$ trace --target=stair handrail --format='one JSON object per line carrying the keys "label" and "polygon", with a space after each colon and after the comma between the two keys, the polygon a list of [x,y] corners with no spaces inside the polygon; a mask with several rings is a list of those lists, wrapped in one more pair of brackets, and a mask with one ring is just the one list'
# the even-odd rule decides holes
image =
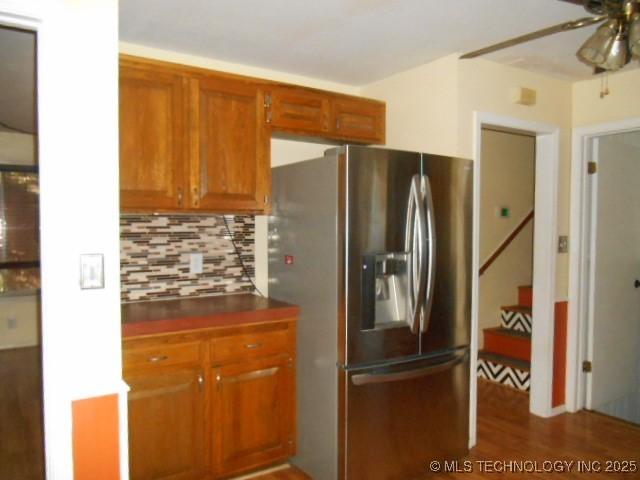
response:
{"label": "stair handrail", "polygon": [[531,210],[519,223],[513,230],[501,243],[487,259],[483,263],[479,270],[479,275],[481,276],[512,242],[524,228],[534,217],[534,209]]}

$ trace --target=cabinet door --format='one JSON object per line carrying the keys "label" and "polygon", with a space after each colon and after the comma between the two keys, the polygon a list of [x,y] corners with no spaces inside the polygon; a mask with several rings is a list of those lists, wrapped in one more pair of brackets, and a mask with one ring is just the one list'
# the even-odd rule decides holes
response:
{"label": "cabinet door", "polygon": [[261,211],[268,207],[270,188],[269,136],[263,120],[263,96],[256,85],[249,82],[221,77],[209,76],[191,79],[190,98],[190,129],[191,187],[192,208],[217,211]]}
{"label": "cabinet door", "polygon": [[206,473],[204,438],[205,430],[205,395],[203,389],[204,379],[200,371],[169,371],[158,369],[156,372],[127,376],[126,380],[130,387],[128,407],[129,433],[130,477],[133,480],[167,479],[176,480],[200,478]]}
{"label": "cabinet door", "polygon": [[120,132],[120,181],[121,207],[128,210],[145,209],[174,209],[183,207],[187,174],[184,121],[185,114],[183,79],[180,75],[156,66],[139,66],[121,61],[120,72],[119,128]]}
{"label": "cabinet door", "polygon": [[212,400],[213,414],[213,452],[214,470],[217,475],[224,475],[245,471],[285,459],[295,452],[294,423],[295,407],[294,364],[286,357],[282,357],[235,364],[215,369],[214,374],[216,380],[213,390]]}
{"label": "cabinet door", "polygon": [[321,135],[327,133],[329,129],[329,123],[330,109],[329,96],[325,93],[290,86],[274,87],[270,92],[267,104],[271,106],[269,111],[271,114],[270,121],[274,129],[279,129],[295,133],[298,132]]}
{"label": "cabinet door", "polygon": [[335,131],[338,136],[365,142],[383,144],[385,141],[385,107],[384,103],[362,99],[336,98],[333,102],[332,112]]}

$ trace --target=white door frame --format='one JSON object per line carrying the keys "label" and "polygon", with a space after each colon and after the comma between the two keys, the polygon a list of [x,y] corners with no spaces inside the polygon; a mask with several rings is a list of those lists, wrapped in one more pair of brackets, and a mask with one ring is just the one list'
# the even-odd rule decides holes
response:
{"label": "white door frame", "polygon": [[636,130],[640,130],[640,117],[619,121],[575,128],[572,135],[571,200],[571,215],[570,236],[573,246],[570,250],[570,268],[567,360],[566,407],[568,411],[574,412],[586,407],[586,377],[582,372],[582,361],[586,359],[589,323],[587,317],[590,311],[588,303],[591,297],[589,289],[592,284],[591,274],[588,263],[588,254],[591,244],[594,225],[590,218],[591,210],[588,206],[590,200],[587,179],[587,163],[590,159],[591,142],[597,137]]}
{"label": "white door frame", "polygon": [[483,125],[494,126],[534,133],[536,137],[535,215],[533,278],[534,299],[533,304],[533,319],[530,406],[530,412],[543,417],[548,417],[554,414],[552,406],[553,352],[556,269],[557,204],[559,149],[559,126],[527,121],[514,118],[476,111],[473,118],[474,196],[473,272],[472,299],[471,370],[470,431],[470,445],[476,444],[477,396],[478,313],[479,275],[479,240],[481,133]]}

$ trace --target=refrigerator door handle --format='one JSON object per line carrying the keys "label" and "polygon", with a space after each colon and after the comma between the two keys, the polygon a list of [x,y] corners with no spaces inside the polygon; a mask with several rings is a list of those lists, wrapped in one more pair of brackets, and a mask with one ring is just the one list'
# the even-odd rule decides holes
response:
{"label": "refrigerator door handle", "polygon": [[401,381],[419,378],[431,375],[448,370],[459,364],[467,358],[468,352],[466,351],[458,353],[454,357],[443,362],[427,366],[409,370],[389,373],[372,373],[354,374],[351,378],[352,383],[358,386],[362,385],[386,383],[390,382]]}
{"label": "refrigerator door handle", "polygon": [[425,273],[426,263],[425,251],[427,247],[425,204],[421,197],[421,176],[417,174],[412,177],[407,210],[405,237],[405,250],[408,254],[407,269],[407,321],[413,334],[419,333],[420,322],[426,287],[426,277]]}
{"label": "refrigerator door handle", "polygon": [[427,253],[426,256],[427,269],[426,274],[426,296],[422,313],[420,329],[422,333],[426,333],[429,327],[430,320],[433,302],[433,297],[435,281],[436,265],[436,242],[435,219],[432,192],[429,177],[423,174],[421,184],[421,192],[424,198],[425,212],[426,214],[424,222],[426,226],[427,236],[425,240]]}

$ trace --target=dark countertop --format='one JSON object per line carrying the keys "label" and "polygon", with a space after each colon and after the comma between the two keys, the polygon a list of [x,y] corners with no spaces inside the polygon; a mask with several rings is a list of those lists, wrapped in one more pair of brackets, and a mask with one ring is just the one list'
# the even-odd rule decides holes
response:
{"label": "dark countertop", "polygon": [[293,318],[299,315],[299,307],[283,302],[250,294],[227,295],[144,302],[123,304],[121,309],[122,317],[122,334],[123,338],[207,328],[211,328],[274,321]]}

